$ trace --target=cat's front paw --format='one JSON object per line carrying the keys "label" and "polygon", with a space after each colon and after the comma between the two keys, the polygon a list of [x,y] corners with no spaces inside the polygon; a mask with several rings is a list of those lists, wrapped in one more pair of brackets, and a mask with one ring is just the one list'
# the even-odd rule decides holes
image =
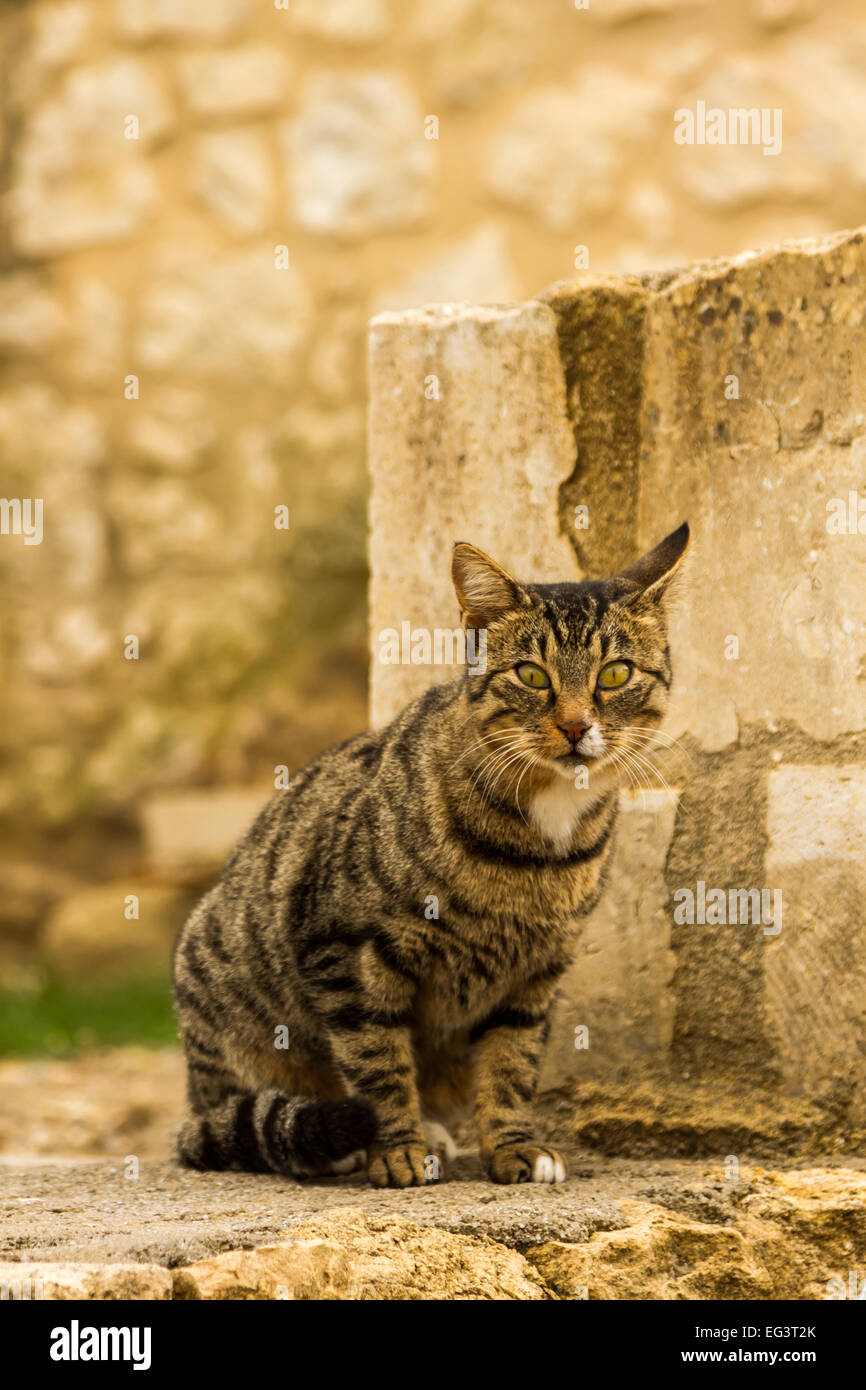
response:
{"label": "cat's front paw", "polygon": [[567,1173],[565,1161],[555,1149],[538,1145],[530,1141],[502,1146],[494,1151],[488,1162],[488,1173],[492,1181],[504,1184],[525,1182],[552,1183],[565,1181]]}
{"label": "cat's front paw", "polygon": [[438,1162],[429,1155],[425,1146],[419,1143],[399,1145],[393,1148],[375,1147],[369,1153],[367,1173],[371,1184],[376,1187],[398,1187],[421,1186],[438,1181],[439,1175]]}

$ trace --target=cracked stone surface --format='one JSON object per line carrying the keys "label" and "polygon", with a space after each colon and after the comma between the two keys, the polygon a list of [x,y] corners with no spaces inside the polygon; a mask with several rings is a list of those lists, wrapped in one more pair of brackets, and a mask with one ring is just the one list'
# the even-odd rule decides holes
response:
{"label": "cracked stone surface", "polygon": [[133,1180],[116,1161],[4,1164],[0,1170],[0,1284],[27,1298],[166,1298],[170,1270],[175,1299],[316,1298],[375,1299],[704,1298],[829,1298],[866,1259],[866,1172],[850,1168],[770,1170],[744,1166],[733,1179],[724,1177],[724,1163],[598,1161],[584,1165],[563,1185],[497,1189],[480,1180],[475,1159],[460,1156],[450,1182],[421,1190],[373,1191],[356,1178],[299,1184],[274,1176],[184,1172],[168,1162],[145,1161]]}
{"label": "cracked stone surface", "polygon": [[658,1093],[634,1087],[619,1097],[587,1088],[577,1109],[574,1094],[550,1095],[540,1109],[540,1126],[568,1155],[569,1179],[561,1185],[499,1187],[487,1182],[466,1130],[458,1130],[459,1152],[441,1185],[399,1191],[370,1189],[360,1175],[299,1183],[276,1175],[199,1172],[178,1168],[171,1157],[171,1134],[182,1107],[182,1061],[178,1051],[129,1048],[62,1061],[4,1062],[0,1071],[0,1286],[10,1298],[87,1299],[595,1299],[812,1298],[839,1297],[866,1261],[866,1160],[839,1151],[838,1140],[803,1117],[802,1130],[786,1136],[773,1128],[773,1113],[713,1106],[711,1093],[693,1089],[690,1124],[671,1124]]}

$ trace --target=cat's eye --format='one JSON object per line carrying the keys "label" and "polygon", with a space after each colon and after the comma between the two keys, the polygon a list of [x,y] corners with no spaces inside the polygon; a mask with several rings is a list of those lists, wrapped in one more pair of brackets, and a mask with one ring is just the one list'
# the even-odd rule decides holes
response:
{"label": "cat's eye", "polygon": [[519,679],[526,685],[536,689],[545,689],[550,687],[551,683],[549,677],[542,667],[532,662],[522,662],[515,668]]}
{"label": "cat's eye", "polygon": [[603,667],[599,673],[597,683],[598,687],[604,690],[610,690],[620,688],[628,682],[632,673],[632,668],[629,662],[622,661],[614,661]]}

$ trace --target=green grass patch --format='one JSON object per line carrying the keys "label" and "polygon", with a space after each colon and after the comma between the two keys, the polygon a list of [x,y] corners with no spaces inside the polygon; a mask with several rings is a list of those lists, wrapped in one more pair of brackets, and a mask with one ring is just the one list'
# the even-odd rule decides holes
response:
{"label": "green grass patch", "polygon": [[0,989],[0,1056],[71,1056],[91,1048],[133,1044],[163,1047],[177,1042],[177,1028],[172,1009],[170,984],[167,974],[69,984],[46,974],[29,989]]}

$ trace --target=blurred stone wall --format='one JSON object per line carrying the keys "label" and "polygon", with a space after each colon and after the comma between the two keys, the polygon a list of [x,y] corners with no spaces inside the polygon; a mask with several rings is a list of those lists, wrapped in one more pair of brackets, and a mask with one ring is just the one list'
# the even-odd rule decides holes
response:
{"label": "blurred stone wall", "polygon": [[[0,533],[0,827],[10,876],[3,914],[25,931],[73,879],[157,871],[141,836],[173,788],[271,787],[276,763],[294,765],[363,722],[365,322],[372,313],[440,301],[518,301],[580,269],[640,271],[863,221],[866,196],[866,23],[854,0],[736,0],[724,6],[668,0],[532,0],[237,0],[8,0],[0,12],[0,178],[0,495],[44,500],[43,543]],[[784,109],[783,152],[674,144],[674,110],[700,101]],[[276,507],[289,508],[289,529],[274,526]]]}

